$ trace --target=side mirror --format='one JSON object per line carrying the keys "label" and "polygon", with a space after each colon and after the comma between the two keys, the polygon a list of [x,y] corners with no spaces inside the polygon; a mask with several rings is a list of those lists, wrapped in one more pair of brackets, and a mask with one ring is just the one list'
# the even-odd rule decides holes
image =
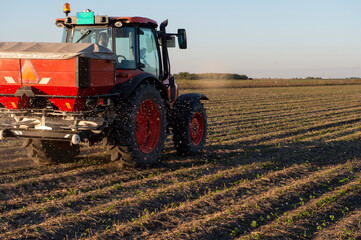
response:
{"label": "side mirror", "polygon": [[187,49],[187,43],[186,30],[184,29],[178,29],[178,35],[177,33],[178,39],[178,44],[180,49]]}

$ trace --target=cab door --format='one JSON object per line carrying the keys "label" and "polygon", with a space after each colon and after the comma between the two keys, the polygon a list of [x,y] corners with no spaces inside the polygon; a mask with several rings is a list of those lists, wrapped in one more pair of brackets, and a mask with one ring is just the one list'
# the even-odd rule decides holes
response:
{"label": "cab door", "polygon": [[139,35],[139,54],[140,68],[144,71],[153,74],[156,78],[160,79],[160,67],[159,48],[158,50],[156,39],[154,35],[154,31],[151,29],[144,28],[140,28]]}

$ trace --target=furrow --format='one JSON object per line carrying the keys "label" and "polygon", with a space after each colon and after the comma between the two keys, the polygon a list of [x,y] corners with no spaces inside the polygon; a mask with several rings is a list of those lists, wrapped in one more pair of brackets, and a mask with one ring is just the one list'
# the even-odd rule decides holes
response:
{"label": "furrow", "polygon": [[[129,224],[119,225],[113,232],[114,236],[124,237],[157,239],[162,238],[168,239],[173,238],[181,238],[204,239],[208,237],[212,238],[223,239],[229,237],[232,230],[232,226],[239,222],[246,221],[245,225],[252,219],[262,216],[266,218],[266,213],[270,214],[276,208],[279,214],[284,211],[286,211],[291,207],[286,203],[291,203],[298,199],[299,196],[316,191],[327,191],[328,187],[322,186],[329,181],[333,183],[342,178],[349,173],[349,167],[345,166],[337,166],[337,167],[321,170],[315,173],[306,172],[299,175],[295,173],[283,176],[287,178],[294,176],[294,180],[289,184],[284,180],[278,179],[277,174],[265,176],[266,179],[272,179],[269,183],[263,183],[256,181],[245,186],[241,183],[234,188],[226,190],[226,193],[220,193],[218,197],[205,198],[193,209],[192,204],[188,210],[188,204],[184,204],[186,210],[176,208],[176,209],[165,212],[155,219],[151,216],[148,217],[148,221],[139,220],[133,224],[134,229],[129,229]],[[145,231],[150,233],[157,228],[156,234],[152,235],[134,235]],[[100,236],[99,239],[103,238],[112,239],[113,235],[109,236],[106,234]],[[361,164],[354,163],[355,167],[359,168]],[[274,185],[273,179],[279,183]],[[232,199],[231,203],[224,199]],[[285,172],[289,170],[292,173],[292,169],[286,169]],[[301,180],[296,180],[299,176]],[[159,231],[160,227],[164,231]],[[249,224],[247,230],[251,227]],[[217,196],[217,192],[213,195]]]}
{"label": "furrow", "polygon": [[246,111],[239,106],[235,107],[235,109],[218,109],[223,113],[227,113],[222,115],[213,114],[211,119],[220,119],[215,121],[217,123],[221,123],[223,118],[232,119],[238,116],[241,120],[248,121],[253,121],[258,119],[254,116],[266,118],[274,118],[279,117],[283,119],[292,116],[302,116],[305,112],[309,115],[315,115],[315,116],[332,111],[344,111],[350,109],[358,109],[359,105],[356,100],[355,103],[351,104],[347,102],[342,104],[342,106],[340,102],[335,108],[334,103],[330,106],[326,105],[307,105],[307,108],[300,106],[294,106],[286,108],[283,108],[276,105],[275,104],[274,109],[264,110],[259,110],[251,112]]}
{"label": "furrow", "polygon": [[361,196],[361,174],[357,172],[356,176],[351,174],[338,181],[343,184],[340,186],[332,187],[328,192],[316,197],[313,196],[307,203],[302,204],[294,210],[289,212],[278,219],[258,229],[254,230],[257,233],[252,233],[248,235],[241,236],[241,238],[254,238],[260,236],[267,238],[276,238],[281,237],[285,239],[306,238],[314,238],[316,234],[324,228],[332,224],[336,221],[342,218],[344,209],[353,206],[361,207],[361,203],[359,200]]}
{"label": "furrow", "polygon": [[[16,215],[18,219],[27,214],[32,214],[42,208],[52,207],[57,201],[61,206],[63,202],[72,203],[79,200],[77,197],[81,199],[93,198],[93,200],[106,198],[107,197],[112,198],[116,197],[110,196],[116,190],[127,189],[128,193],[133,195],[134,189],[140,189],[140,185],[144,187],[153,188],[163,184],[169,184],[174,181],[181,182],[186,178],[187,180],[196,179],[203,175],[215,173],[220,168],[204,165],[191,168],[182,169],[175,171],[159,172],[154,170],[150,172],[139,172],[135,174],[134,171],[118,171],[112,170],[111,172],[101,171],[94,172],[98,177],[91,176],[88,178],[82,178],[81,176],[77,179],[72,179],[75,185],[67,185],[66,183],[56,184],[50,183],[47,185],[35,185],[30,193],[24,190],[21,199],[15,198],[2,202],[0,210],[0,219],[8,217],[10,215]],[[23,190],[14,186],[14,189],[9,188],[14,192]],[[90,201],[80,205],[86,206]],[[52,210],[54,214],[57,208]],[[73,197],[73,201],[68,199]],[[102,194],[98,194],[100,190]]]}
{"label": "furrow", "polygon": [[359,207],[356,211],[351,211],[350,207],[345,207],[341,213],[344,217],[330,225],[330,227],[323,228],[322,230],[315,234],[314,238],[315,240],[330,239],[357,239],[361,238],[361,211]]}
{"label": "furrow", "polygon": [[291,130],[290,129],[281,131],[277,131],[266,133],[248,136],[244,136],[240,137],[224,139],[221,140],[222,144],[226,144],[226,145],[230,144],[241,143],[248,145],[253,143],[254,144],[277,138],[282,139],[288,136],[292,136],[301,135],[308,132],[334,127],[359,122],[361,121],[361,118],[357,117],[357,118],[353,117],[347,118],[344,117],[337,120],[339,121],[333,121],[324,123],[314,122],[317,124],[311,125],[307,125],[303,127],[299,127]]}
{"label": "furrow", "polygon": [[[40,216],[38,220],[30,223],[25,227],[21,227],[22,225],[19,219],[14,220],[14,215],[9,214],[8,217],[3,216],[4,220],[13,220],[12,222],[8,222],[6,227],[12,234],[3,233],[0,237],[9,237],[14,233],[19,234],[40,234],[39,238],[50,235],[55,238],[64,237],[64,232],[68,232],[71,235],[79,231],[80,226],[95,226],[103,230],[115,221],[120,221],[129,222],[132,218],[136,218],[146,209],[159,209],[155,211],[158,211],[167,207],[171,202],[178,204],[193,198],[197,199],[205,194],[209,191],[215,191],[235,182],[245,178],[252,179],[257,177],[268,171],[264,166],[268,166],[269,162],[265,164],[253,164],[246,166],[219,171],[210,175],[203,174],[199,179],[183,182],[176,182],[172,184],[165,184],[164,187],[160,186],[144,185],[132,189],[128,189],[126,184],[122,185],[120,190],[108,189],[103,189],[100,197],[95,196],[95,203],[77,208],[73,206],[82,205],[89,195],[82,193],[73,196],[68,199],[60,201],[56,201],[45,210],[45,216],[53,216],[51,219],[46,221],[44,216]],[[41,204],[35,209],[29,209],[25,215],[28,216],[32,213],[41,210]],[[69,211],[59,210],[74,207]],[[102,202],[101,199],[107,199],[106,203]],[[72,228],[77,224],[77,229]],[[35,219],[36,215],[30,218]],[[61,222],[61,229],[58,227]],[[113,194],[107,194],[108,191]],[[58,212],[56,208],[59,208]]]}

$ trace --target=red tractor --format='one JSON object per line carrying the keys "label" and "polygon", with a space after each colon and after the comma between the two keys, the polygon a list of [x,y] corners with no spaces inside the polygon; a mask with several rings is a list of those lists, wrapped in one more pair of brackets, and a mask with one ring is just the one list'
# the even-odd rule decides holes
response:
{"label": "red tractor", "polygon": [[157,31],[157,22],[144,17],[119,17],[97,16],[90,9],[69,17],[70,9],[69,4],[64,4],[65,18],[56,20],[56,26],[64,28],[63,43],[44,43],[4,42],[0,44],[0,138],[15,137],[24,138],[24,144],[30,157],[38,164],[53,164],[70,161],[79,153],[79,142],[85,142],[91,145],[99,142],[105,145],[112,161],[122,167],[148,166],[157,162],[161,155],[166,136],[172,132],[175,146],[179,153],[188,155],[197,153],[202,150],[206,140],[207,126],[206,112],[201,100],[208,100],[205,95],[193,93],[178,96],[177,84],[170,73],[170,65],[167,47],[174,47],[176,38],[181,49],[187,48],[186,31],[180,28],[177,33],[166,33],[167,20],[163,22]]}

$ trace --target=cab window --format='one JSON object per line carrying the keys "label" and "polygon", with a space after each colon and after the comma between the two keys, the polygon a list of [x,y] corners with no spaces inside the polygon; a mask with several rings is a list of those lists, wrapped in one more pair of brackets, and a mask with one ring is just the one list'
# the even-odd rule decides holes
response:
{"label": "cab window", "polygon": [[139,56],[142,70],[146,72],[150,73],[157,77],[159,77],[159,73],[160,69],[159,64],[159,59],[157,46],[153,31],[150,29],[142,28],[140,29],[139,42]]}
{"label": "cab window", "polygon": [[81,26],[77,26],[71,29],[68,30],[69,32],[67,36],[67,41],[65,42],[74,43],[95,43],[112,50],[112,44],[111,29],[107,27],[101,27]]}
{"label": "cab window", "polygon": [[116,68],[119,69],[135,69],[136,67],[135,54],[135,29],[130,27],[124,27],[120,28],[116,28],[115,31],[115,51],[117,55]]}

